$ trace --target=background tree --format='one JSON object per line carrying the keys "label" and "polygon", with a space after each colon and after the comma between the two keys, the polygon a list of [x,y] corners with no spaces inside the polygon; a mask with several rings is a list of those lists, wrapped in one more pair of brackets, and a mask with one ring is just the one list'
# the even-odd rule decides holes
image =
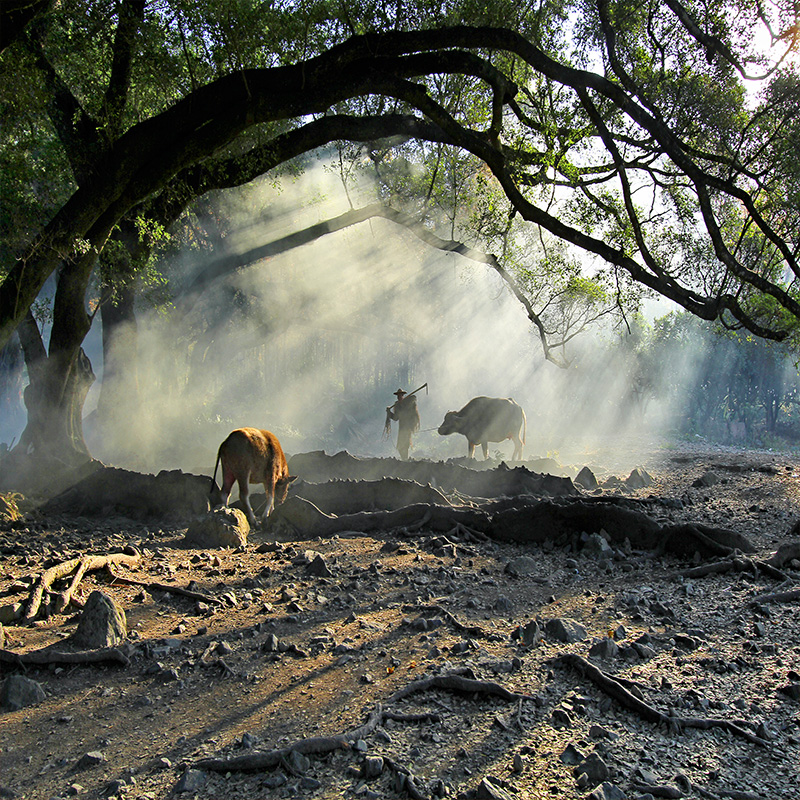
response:
{"label": "background tree", "polygon": [[[753,108],[742,83],[752,70],[767,70],[745,33],[765,22],[790,51],[797,38],[792,3],[714,8],[668,1],[644,5],[627,2],[494,4],[489,11],[468,2],[386,9],[368,4],[286,3],[161,3],[127,0],[114,4],[73,0],[52,7],[43,4],[28,22],[15,19],[2,56],[3,79],[15,73],[18,94],[2,90],[8,124],[2,158],[21,166],[34,147],[51,154],[43,171],[58,191],[27,234],[20,237],[0,288],[0,345],[17,329],[26,351],[30,383],[25,444],[72,461],[88,455],[81,434],[81,408],[93,373],[80,347],[100,301],[128,306],[153,244],[142,233],[169,229],[194,202],[211,191],[238,186],[335,141],[370,142],[376,170],[400,154],[432,172],[427,197],[408,190],[384,167],[385,193],[410,200],[418,217],[438,226],[442,219],[424,216],[446,199],[434,180],[438,169],[456,191],[481,176],[504,196],[505,214],[579,250],[621,298],[636,284],[666,296],[695,315],[777,341],[791,337],[797,323],[795,236],[797,217],[794,189],[796,126],[792,123],[797,84],[790,70],[766,72],[764,96]],[[55,273],[53,319],[47,348],[30,308]],[[471,215],[451,215],[451,231],[461,234]],[[91,282],[102,254],[102,292]],[[511,263],[531,265],[520,252]],[[480,231],[493,241],[488,223]]]}

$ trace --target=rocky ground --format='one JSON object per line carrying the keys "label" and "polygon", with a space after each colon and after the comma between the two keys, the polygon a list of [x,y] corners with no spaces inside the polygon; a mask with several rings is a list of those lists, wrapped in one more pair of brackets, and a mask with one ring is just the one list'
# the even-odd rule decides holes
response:
{"label": "rocky ground", "polygon": [[[11,798],[91,797],[164,798],[356,797],[639,798],[800,798],[800,627],[796,598],[763,598],[799,585],[800,563],[790,560],[777,571],[758,567],[794,535],[789,532],[800,516],[800,469],[791,457],[770,452],[658,450],[646,459],[613,465],[623,479],[634,466],[644,466],[654,483],[640,490],[608,483],[603,493],[653,499],[642,507],[661,522],[693,522],[732,529],[748,538],[757,552],[703,576],[688,572],[715,560],[656,554],[633,546],[608,550],[577,540],[530,545],[503,544],[454,531],[450,537],[420,527],[290,542],[255,531],[244,549],[197,550],[183,544],[186,525],[28,512],[22,520],[0,526],[0,607],[24,601],[44,569],[78,556],[114,554],[133,544],[143,556],[135,567],[115,566],[116,574],[140,584],[114,581],[104,569],[88,572],[78,588],[79,599],[100,588],[124,609],[128,634],[120,649],[128,662],[1,664],[4,676],[24,674],[44,690],[31,706],[0,712],[0,796]],[[68,651],[81,614],[69,606],[66,612],[27,625],[5,624],[5,652]]]}

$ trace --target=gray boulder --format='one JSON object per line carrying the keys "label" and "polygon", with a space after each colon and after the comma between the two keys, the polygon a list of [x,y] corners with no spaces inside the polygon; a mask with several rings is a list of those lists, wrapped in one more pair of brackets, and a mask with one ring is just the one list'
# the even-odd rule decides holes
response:
{"label": "gray boulder", "polygon": [[652,478],[642,467],[636,467],[630,474],[625,483],[629,489],[640,489],[649,486],[654,482]]}
{"label": "gray boulder", "polygon": [[188,528],[183,542],[191,547],[207,549],[229,547],[234,548],[246,546],[250,525],[244,512],[238,509],[227,507],[222,507],[213,510],[191,524]]}
{"label": "gray boulder", "polygon": [[574,481],[574,483],[587,490],[593,490],[598,488],[598,483],[594,474],[586,465],[579,472]]}
{"label": "gray boulder", "polygon": [[545,624],[545,633],[549,639],[566,643],[573,643],[585,640],[588,635],[585,627],[575,620],[570,618],[556,618],[547,621]]}
{"label": "gray boulder", "polygon": [[123,641],[127,635],[127,625],[125,612],[114,599],[100,591],[95,591],[90,594],[79,620],[77,629],[71,638],[73,643],[78,646],[90,649],[96,649],[115,646]]}
{"label": "gray boulder", "polygon": [[10,675],[3,683],[0,693],[0,707],[8,711],[15,711],[25,707],[35,705],[46,699],[46,695],[42,687],[39,683],[21,675]]}

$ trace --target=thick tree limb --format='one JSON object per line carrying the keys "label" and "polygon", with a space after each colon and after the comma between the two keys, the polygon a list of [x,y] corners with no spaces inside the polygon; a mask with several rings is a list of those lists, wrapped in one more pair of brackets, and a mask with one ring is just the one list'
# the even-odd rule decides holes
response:
{"label": "thick tree limb", "polygon": [[[533,70],[556,84],[601,95],[651,138],[693,184],[718,257],[739,279],[774,297],[789,313],[800,317],[800,305],[780,287],[737,262],[725,246],[708,197],[709,189],[740,201],[755,224],[796,274],[800,273],[793,252],[762,216],[752,197],[732,181],[704,171],[662,119],[637,102],[623,88],[603,76],[558,63],[518,33],[504,29],[458,26],[452,28],[375,34],[353,38],[303,63],[270,69],[241,70],[197,89],[156,117],[144,121],[123,134],[95,164],[91,179],[75,193],[0,285],[0,344],[4,343],[52,271],[81,238],[101,248],[107,234],[134,205],[160,192],[177,174],[224,148],[252,125],[322,113],[339,102],[375,94],[395,98],[422,112],[451,142],[483,159],[498,179],[515,209],[526,219],[630,272],[631,276],[706,319],[714,319],[727,309],[751,331],[781,339],[785,332],[765,330],[739,306],[734,294],[698,299],[688,290],[660,282],[633,258],[572,227],[529,202],[520,192],[506,153],[494,146],[500,104],[505,104],[521,117],[514,101],[515,85],[486,61],[468,51],[487,48],[517,55]],[[468,131],[429,96],[424,88],[409,79],[450,72],[478,78],[488,86],[493,110],[492,128],[480,133]]]}

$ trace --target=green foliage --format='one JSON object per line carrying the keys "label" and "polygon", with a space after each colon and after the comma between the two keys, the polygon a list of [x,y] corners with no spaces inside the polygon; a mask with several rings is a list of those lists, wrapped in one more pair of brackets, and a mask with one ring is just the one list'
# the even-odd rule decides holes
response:
{"label": "green foliage", "polygon": [[[145,3],[142,18],[129,28],[123,24],[136,4],[103,0],[64,0],[0,57],[0,178],[10,189],[0,199],[0,270],[4,273],[35,236],[120,143],[120,136],[144,130],[156,116],[187,101],[218,78],[300,63],[359,35],[429,30],[462,25],[506,28],[508,44],[468,50],[483,74],[464,68],[420,69],[401,78],[424,89],[433,120],[453,124],[458,141],[451,143],[399,136],[359,142],[339,141],[339,173],[348,187],[367,176],[375,180],[377,196],[455,238],[498,255],[545,321],[545,328],[562,336],[602,315],[636,311],[644,283],[699,313],[742,322],[761,335],[796,336],[798,309],[790,251],[797,235],[800,189],[800,85],[796,71],[785,69],[764,80],[758,101],[748,95],[741,71],[757,65],[751,30],[765,13],[781,31],[795,8],[784,0],[765,10],[756,2],[686,5],[683,19],[664,2],[548,0],[527,4],[462,0],[387,4],[373,0],[210,0]],[[376,81],[376,87],[308,112],[279,114],[254,124],[231,113],[231,135],[211,151],[180,154],[191,176],[166,166],[146,200],[111,220],[120,226],[104,245],[82,230],[68,256],[105,246],[100,277],[106,287],[138,281],[158,303],[166,298],[165,254],[178,247],[209,247],[199,215],[214,199],[210,192],[257,178],[247,167],[276,145],[276,136],[335,114],[427,117],[422,108]],[[498,111],[487,77],[493,70],[519,89]],[[478,141],[495,147],[500,165],[489,166],[465,143]],[[554,60],[546,69],[539,55],[525,59],[515,35]],[[446,40],[413,56],[453,55]],[[571,66],[593,71],[593,81],[575,83]],[[599,83],[605,80],[626,93],[624,102]],[[98,202],[115,214],[113,190]],[[215,218],[211,226],[223,237],[229,221]],[[131,57],[127,79],[118,71],[127,51]],[[197,116],[196,130],[222,123]],[[66,119],[63,104],[66,95],[74,102]],[[283,168],[302,170],[299,157]],[[121,233],[133,225],[136,238]]]}
{"label": "green foliage", "polygon": [[800,415],[797,402],[800,385],[796,363],[786,348],[747,334],[709,326],[688,313],[671,313],[654,321],[651,330],[641,330],[634,345],[639,379],[653,398],[658,398],[664,407],[672,410],[673,432],[680,436],[698,435],[726,444],[769,446],[781,439],[796,443],[800,442]]}

